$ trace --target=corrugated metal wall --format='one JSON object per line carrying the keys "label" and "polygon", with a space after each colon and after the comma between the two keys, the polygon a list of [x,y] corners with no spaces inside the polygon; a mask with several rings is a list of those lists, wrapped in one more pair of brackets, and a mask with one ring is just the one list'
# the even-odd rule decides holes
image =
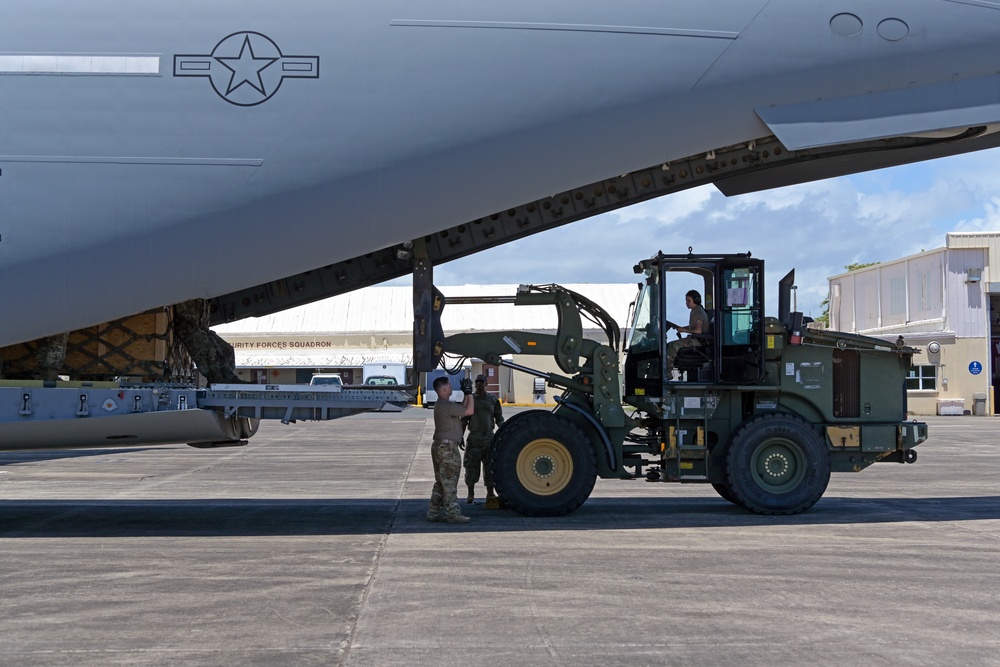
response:
{"label": "corrugated metal wall", "polygon": [[947,260],[946,287],[947,299],[947,317],[949,329],[955,331],[958,338],[981,337],[988,336],[987,326],[989,310],[989,302],[985,295],[986,281],[982,280],[978,282],[968,282],[968,269],[984,269],[986,262],[986,248],[955,248],[948,249]]}
{"label": "corrugated metal wall", "polygon": [[[839,330],[872,332],[882,329],[945,319],[946,311],[944,295],[946,252],[974,253],[966,261],[973,264],[978,260],[981,268],[983,253],[981,249],[948,251],[942,248],[915,256],[859,270],[831,279],[831,327]],[[967,319],[974,320],[976,315],[966,315]],[[939,324],[935,329],[944,328]]]}
{"label": "corrugated metal wall", "polygon": [[879,272],[881,319],[880,326],[885,327],[903,325],[909,321],[908,312],[907,287],[907,267],[905,262],[886,265]]}
{"label": "corrugated metal wall", "polygon": [[974,233],[947,233],[946,238],[946,245],[950,248],[986,248],[987,265],[983,277],[983,282],[1000,282],[1000,274],[993,274],[989,269],[990,260],[1000,257],[1000,235],[996,232],[978,232]]}
{"label": "corrugated metal wall", "polygon": [[910,316],[910,321],[915,322],[944,318],[943,284],[944,252],[931,252],[923,256],[915,257],[907,262],[908,292]]}
{"label": "corrugated metal wall", "polygon": [[855,320],[855,305],[853,276],[845,276],[831,281],[831,292],[835,294],[831,301],[831,313],[830,325],[832,329],[844,331],[856,331]]}
{"label": "corrugated metal wall", "polygon": [[879,275],[880,271],[877,267],[871,270],[854,272],[855,308],[856,327],[860,331],[873,329],[879,327],[880,304]]}

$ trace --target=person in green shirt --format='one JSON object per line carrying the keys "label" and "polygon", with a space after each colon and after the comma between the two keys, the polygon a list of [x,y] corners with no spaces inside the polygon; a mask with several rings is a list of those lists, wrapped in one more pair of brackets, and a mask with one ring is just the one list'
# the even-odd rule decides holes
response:
{"label": "person in green shirt", "polygon": [[[689,325],[685,327],[681,326],[676,327],[678,333],[685,333],[699,335],[708,333],[710,324],[709,318],[706,311],[702,306],[702,298],[699,292],[695,290],[689,290],[685,296],[686,307],[690,309]],[[702,346],[702,340],[690,334],[688,337],[675,340],[667,345],[666,381],[670,381],[675,360],[680,349]]]}
{"label": "person in green shirt", "polygon": [[495,499],[490,459],[490,451],[494,429],[504,422],[501,405],[498,398],[486,392],[486,376],[481,374],[475,378],[474,403],[474,411],[472,415],[463,419],[463,424],[469,429],[463,463],[465,470],[465,479],[468,490],[467,503],[472,504],[475,498],[474,487],[479,480],[481,470],[487,493],[486,500]]}

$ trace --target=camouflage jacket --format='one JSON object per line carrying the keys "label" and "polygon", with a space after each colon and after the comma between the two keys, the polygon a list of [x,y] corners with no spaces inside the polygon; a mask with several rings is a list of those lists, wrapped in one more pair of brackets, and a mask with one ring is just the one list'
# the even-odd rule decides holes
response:
{"label": "camouflage jacket", "polygon": [[488,434],[493,432],[494,424],[498,426],[504,422],[500,401],[497,397],[490,394],[482,396],[474,393],[474,412],[472,416],[464,419],[462,424],[466,425],[470,434]]}

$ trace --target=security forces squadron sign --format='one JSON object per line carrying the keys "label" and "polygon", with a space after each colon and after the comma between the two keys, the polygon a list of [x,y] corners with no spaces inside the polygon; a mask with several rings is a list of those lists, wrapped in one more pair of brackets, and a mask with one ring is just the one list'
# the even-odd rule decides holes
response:
{"label": "security forces squadron sign", "polygon": [[286,78],[319,78],[319,56],[284,56],[275,42],[261,33],[245,31],[231,34],[220,41],[209,55],[174,55],[174,77],[204,77],[209,79],[213,88],[220,97],[231,104],[242,106],[255,106],[268,100],[276,93]]}

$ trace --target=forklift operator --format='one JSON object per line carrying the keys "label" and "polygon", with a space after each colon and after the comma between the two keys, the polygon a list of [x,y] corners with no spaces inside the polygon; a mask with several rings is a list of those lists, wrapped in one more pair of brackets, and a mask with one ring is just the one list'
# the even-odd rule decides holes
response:
{"label": "forklift operator", "polygon": [[685,327],[676,327],[678,333],[686,333],[690,335],[686,338],[682,338],[667,344],[667,381],[671,380],[675,359],[680,349],[698,347],[702,346],[702,340],[695,335],[707,334],[709,330],[709,319],[706,311],[702,306],[702,299],[700,293],[695,290],[689,290],[685,296],[686,307],[690,309],[689,325]]}

